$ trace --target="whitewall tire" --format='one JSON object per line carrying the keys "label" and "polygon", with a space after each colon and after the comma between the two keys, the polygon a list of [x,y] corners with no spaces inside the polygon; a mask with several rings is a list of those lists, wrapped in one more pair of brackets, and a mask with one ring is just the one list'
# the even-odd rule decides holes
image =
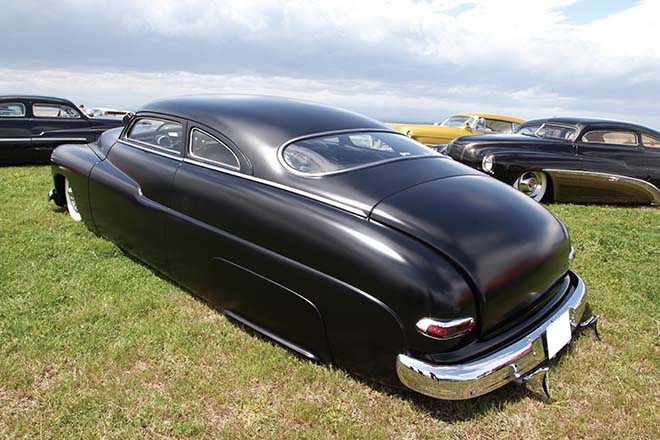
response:
{"label": "whitewall tire", "polygon": [[78,222],[82,220],[82,217],[78,209],[74,195],[73,189],[70,185],[69,180],[65,178],[64,186],[66,203],[67,209],[70,216],[74,221]]}

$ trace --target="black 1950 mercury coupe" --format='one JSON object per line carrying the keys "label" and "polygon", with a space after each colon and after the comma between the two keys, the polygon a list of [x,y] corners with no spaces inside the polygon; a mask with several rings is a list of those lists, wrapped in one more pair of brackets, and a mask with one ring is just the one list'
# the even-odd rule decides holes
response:
{"label": "black 1950 mercury coupe", "polygon": [[0,165],[39,164],[48,164],[50,156],[54,148],[65,143],[80,143],[84,144],[97,140],[102,132],[122,125],[121,120],[108,118],[90,118],[71,102],[64,99],[40,96],[9,95],[0,97]]}
{"label": "black 1950 mercury coupe", "polygon": [[359,375],[443,399],[464,399],[479,396],[510,382],[525,383],[569,342],[574,329],[595,321],[587,306],[585,285],[567,266],[572,249],[564,224],[540,205],[501,182],[439,154],[376,121],[348,111],[309,102],[254,96],[198,96],[167,99],[146,105],[121,128],[105,132],[97,143],[59,146],[52,155],[53,190],[50,197],[92,229],[223,310],[225,315],[308,358],[331,363]]}
{"label": "black 1950 mercury coupe", "polygon": [[660,204],[660,132],[636,124],[599,119],[552,118],[527,121],[511,135],[486,135],[468,136],[456,139],[449,144],[444,153],[458,161],[485,172],[523,192],[538,201],[593,203]]}

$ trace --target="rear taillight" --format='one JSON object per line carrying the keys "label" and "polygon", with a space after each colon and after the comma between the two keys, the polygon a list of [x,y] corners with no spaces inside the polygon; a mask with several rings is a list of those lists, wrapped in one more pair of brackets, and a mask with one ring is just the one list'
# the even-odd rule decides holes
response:
{"label": "rear taillight", "polygon": [[463,336],[471,331],[475,326],[475,320],[471,317],[463,318],[451,320],[439,320],[431,318],[424,318],[417,322],[416,326],[419,331],[426,336],[436,339],[443,340],[451,339]]}

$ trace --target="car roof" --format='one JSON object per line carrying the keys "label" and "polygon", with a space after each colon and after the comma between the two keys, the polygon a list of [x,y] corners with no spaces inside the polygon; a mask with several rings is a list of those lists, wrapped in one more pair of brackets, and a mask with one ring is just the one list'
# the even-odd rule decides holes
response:
{"label": "car roof", "polygon": [[[270,162],[276,156],[272,153],[283,144],[294,139],[333,131],[369,129],[373,130],[397,132],[379,121],[345,110],[330,106],[312,102],[278,97],[251,95],[219,95],[196,95],[175,97],[152,102],[139,109],[137,113],[146,112],[158,113],[182,118],[202,124],[216,130],[236,144],[251,160],[256,172],[260,165],[273,166]],[[260,164],[260,160],[269,162]]]}
{"label": "car roof", "polygon": [[54,102],[64,104],[73,105],[72,101],[62,98],[54,97],[50,96],[30,95],[25,95],[18,94],[14,95],[0,95],[0,100],[9,100],[13,99],[30,100],[40,100]]}
{"label": "car roof", "polygon": [[462,113],[453,116],[459,116],[480,117],[489,119],[493,119],[511,122],[522,123],[525,121],[518,118],[507,116],[491,114],[479,113]]}
{"label": "car roof", "polygon": [[647,132],[656,135],[660,135],[660,132],[645,126],[624,121],[601,118],[560,117],[554,117],[552,118],[543,118],[526,121],[523,125],[539,125],[545,123],[552,123],[573,125],[582,128],[587,126],[591,127],[612,128],[624,128]]}

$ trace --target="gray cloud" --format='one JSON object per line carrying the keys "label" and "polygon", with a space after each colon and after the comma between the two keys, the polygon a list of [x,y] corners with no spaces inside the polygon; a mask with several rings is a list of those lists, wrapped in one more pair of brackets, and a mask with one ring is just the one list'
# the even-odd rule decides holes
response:
{"label": "gray cloud", "polygon": [[[555,114],[581,114],[623,118],[660,126],[655,97],[660,89],[660,50],[654,43],[660,35],[656,27],[646,27],[660,11],[656,2],[644,1],[624,12],[584,25],[570,25],[562,14],[563,8],[576,0],[553,0],[489,2],[485,0],[412,2],[397,0],[386,2],[287,2],[119,1],[89,2],[73,0],[47,3],[27,0],[4,3],[0,24],[4,34],[0,54],[7,67],[0,85],[5,92],[49,90],[52,94],[67,94],[103,105],[136,106],[138,97],[149,100],[159,96],[202,91],[262,91],[326,101],[384,118],[436,120],[449,113],[464,111],[493,111],[529,118]],[[45,79],[16,82],[10,79],[19,72],[36,72]],[[63,86],[61,78],[83,72],[74,88]],[[98,81],[114,81],[111,87]]]}

